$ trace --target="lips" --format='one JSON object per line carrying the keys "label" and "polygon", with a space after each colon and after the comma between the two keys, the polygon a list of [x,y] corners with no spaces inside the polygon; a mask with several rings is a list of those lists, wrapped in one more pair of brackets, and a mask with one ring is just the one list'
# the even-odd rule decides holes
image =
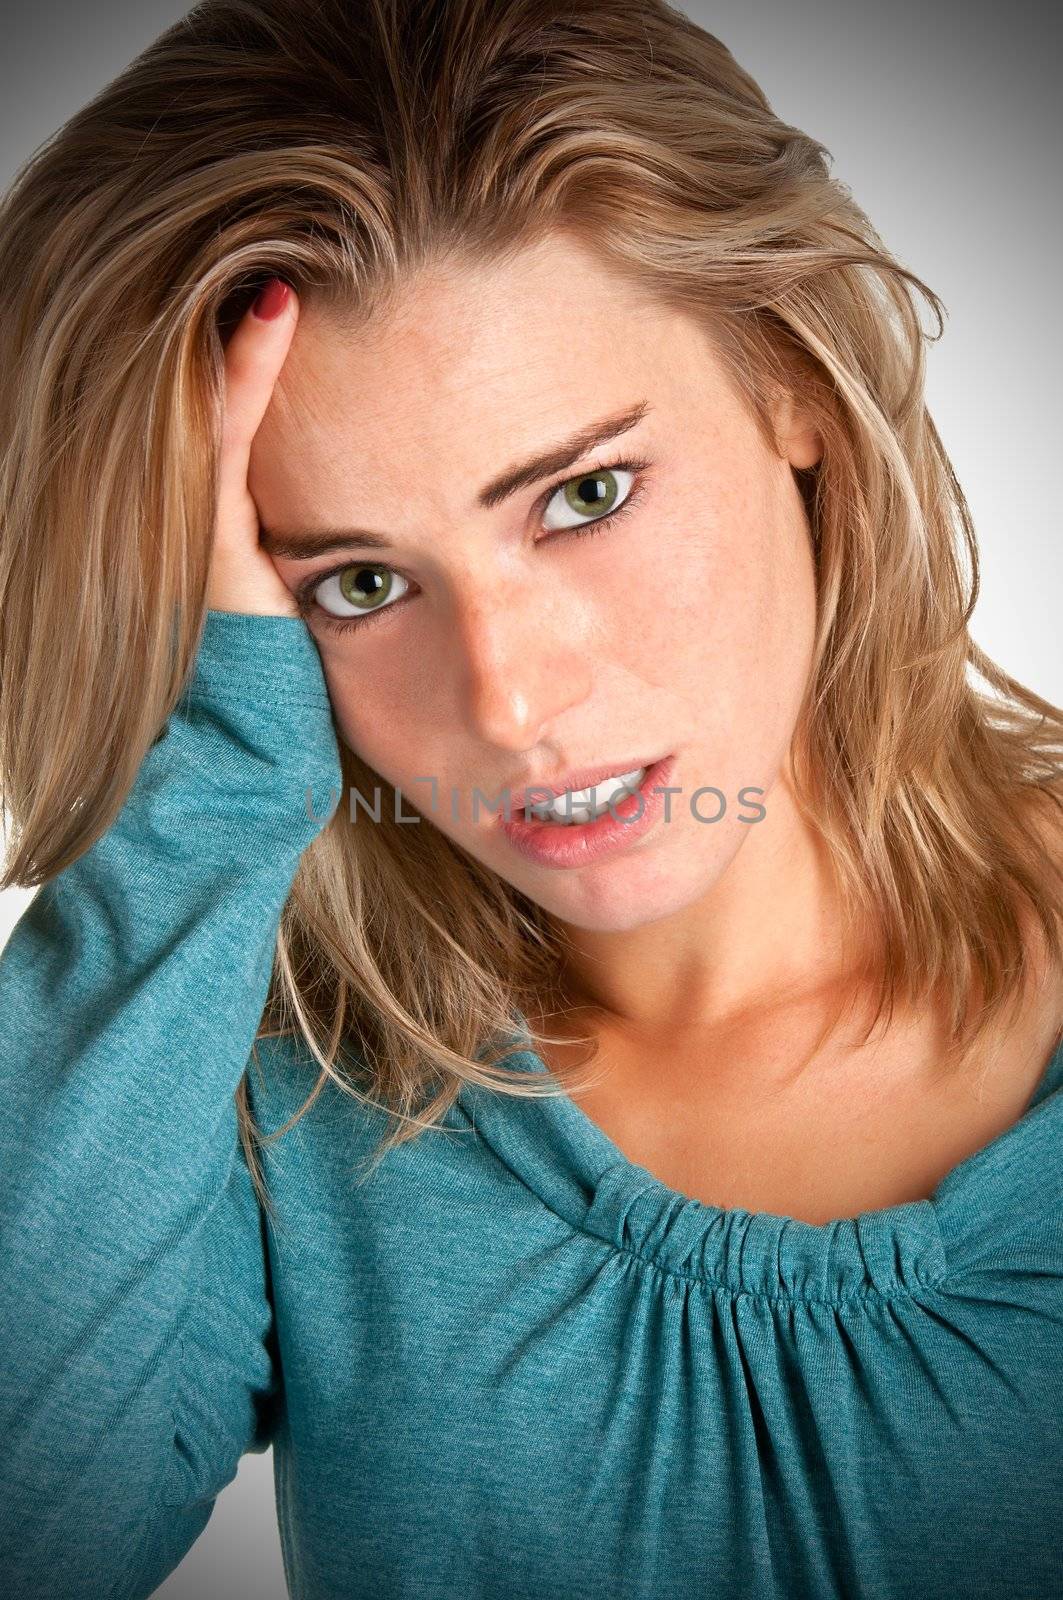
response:
{"label": "lips", "polygon": [[524,809],[527,797],[532,796],[532,803],[538,803],[549,795],[558,796],[570,791],[591,788],[605,779],[649,767],[662,758],[641,757],[637,758],[622,758],[618,761],[575,770],[558,778],[529,784],[524,788],[510,792],[511,810],[515,813]]}
{"label": "lips", "polygon": [[538,866],[552,870],[579,870],[611,856],[622,856],[659,828],[665,809],[665,796],[678,760],[675,752],[648,766],[637,790],[590,822],[559,825],[532,821],[529,817],[515,815],[507,822],[501,814],[498,820],[501,833],[512,849]]}

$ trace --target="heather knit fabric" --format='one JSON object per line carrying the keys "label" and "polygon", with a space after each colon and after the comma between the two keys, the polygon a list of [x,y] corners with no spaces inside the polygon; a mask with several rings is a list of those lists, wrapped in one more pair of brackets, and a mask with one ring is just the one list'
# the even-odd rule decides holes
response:
{"label": "heather knit fabric", "polygon": [[[210,612],[193,679],[107,834],[33,898],[0,957],[0,1592],[17,1600],[130,1600],[153,1593],[200,1533],[244,1451],[274,1448],[280,1530],[290,1593],[305,1600],[990,1600],[1058,1600],[1063,1593],[1063,1044],[1055,1051],[1022,1118],[947,1174],[931,1198],[820,1225],[687,1200],[628,1159],[569,1097],[533,1103],[466,1089],[442,1126],[392,1152],[365,1183],[359,1170],[387,1123],[330,1086],[265,1158],[276,1218],[261,1213],[239,1145],[233,1099],[263,1012],[278,921],[301,855],[342,797],[338,747],[319,655],[301,620]],[[284,1040],[262,1043],[248,1082],[259,1122],[276,1129],[303,1103],[318,1074],[306,1050]],[[544,1074],[515,1015],[510,1065]]]}

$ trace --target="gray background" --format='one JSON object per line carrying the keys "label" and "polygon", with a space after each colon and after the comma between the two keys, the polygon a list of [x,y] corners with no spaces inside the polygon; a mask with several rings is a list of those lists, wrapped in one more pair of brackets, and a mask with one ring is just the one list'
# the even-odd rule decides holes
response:
{"label": "gray background", "polygon": [[[983,589],[971,625],[978,644],[1015,677],[1057,704],[1063,702],[1063,647],[1060,642],[1060,441],[1063,434],[1059,175],[1063,167],[1063,116],[1059,91],[1063,7],[1022,3],[852,4],[842,0],[690,0],[679,8],[719,36],[764,88],[778,114],[822,140],[834,156],[834,173],[848,184],[892,250],[942,297],[949,314],[944,338],[927,352],[929,405],[972,507],[980,544]],[[0,71],[0,181],[5,185],[33,149],[186,8],[147,0],[91,5],[41,0],[8,13]],[[276,1530],[270,1455],[245,1457],[198,1542],[158,1594],[166,1600],[282,1600],[286,1593]],[[0,894],[0,942],[30,895],[13,889]]]}

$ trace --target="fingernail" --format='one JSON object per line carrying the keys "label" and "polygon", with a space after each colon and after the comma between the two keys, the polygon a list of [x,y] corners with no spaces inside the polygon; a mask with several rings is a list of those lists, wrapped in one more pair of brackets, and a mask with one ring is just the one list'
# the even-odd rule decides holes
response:
{"label": "fingernail", "polygon": [[272,320],[280,315],[288,301],[290,290],[289,284],[276,277],[270,279],[260,292],[253,304],[252,309],[255,316],[261,320]]}

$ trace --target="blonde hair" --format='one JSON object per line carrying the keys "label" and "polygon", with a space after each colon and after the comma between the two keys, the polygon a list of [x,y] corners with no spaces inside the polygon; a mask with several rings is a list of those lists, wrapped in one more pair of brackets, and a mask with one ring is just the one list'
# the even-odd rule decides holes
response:
{"label": "blonde hair", "polygon": [[[0,769],[13,842],[3,883],[42,884],[85,851],[113,822],[194,661],[205,613],[224,338],[264,279],[276,273],[356,327],[396,303],[421,268],[493,260],[565,229],[652,296],[705,322],[768,437],[768,399],[782,374],[798,388],[825,445],[819,465],[800,474],[818,583],[816,655],[790,758],[801,805],[826,842],[850,918],[875,929],[878,1008],[941,993],[956,1049],[966,1058],[1024,992],[1031,973],[1022,919],[1039,928],[1053,963],[1062,960],[1060,871],[1027,803],[1059,807],[1063,714],[997,667],[969,638],[979,565],[969,510],[924,402],[924,343],[944,328],[939,298],[889,253],[813,138],[783,122],[720,41],[661,0],[205,0],[165,33],[25,163],[0,215],[0,438]],[[438,1122],[467,1081],[519,1096],[566,1092],[566,1075],[528,1080],[491,1051],[538,998],[564,995],[565,936],[554,920],[434,829],[389,823],[390,788],[343,747],[344,785],[386,796],[378,827],[350,828],[342,806],[304,854],[282,917],[261,1037],[292,1036],[320,1069],[299,1118],[328,1081],[389,1115],[377,1156]],[[261,1195],[264,1191],[245,1077],[238,1096],[241,1138]],[[934,311],[936,333],[921,329],[915,293]]]}

